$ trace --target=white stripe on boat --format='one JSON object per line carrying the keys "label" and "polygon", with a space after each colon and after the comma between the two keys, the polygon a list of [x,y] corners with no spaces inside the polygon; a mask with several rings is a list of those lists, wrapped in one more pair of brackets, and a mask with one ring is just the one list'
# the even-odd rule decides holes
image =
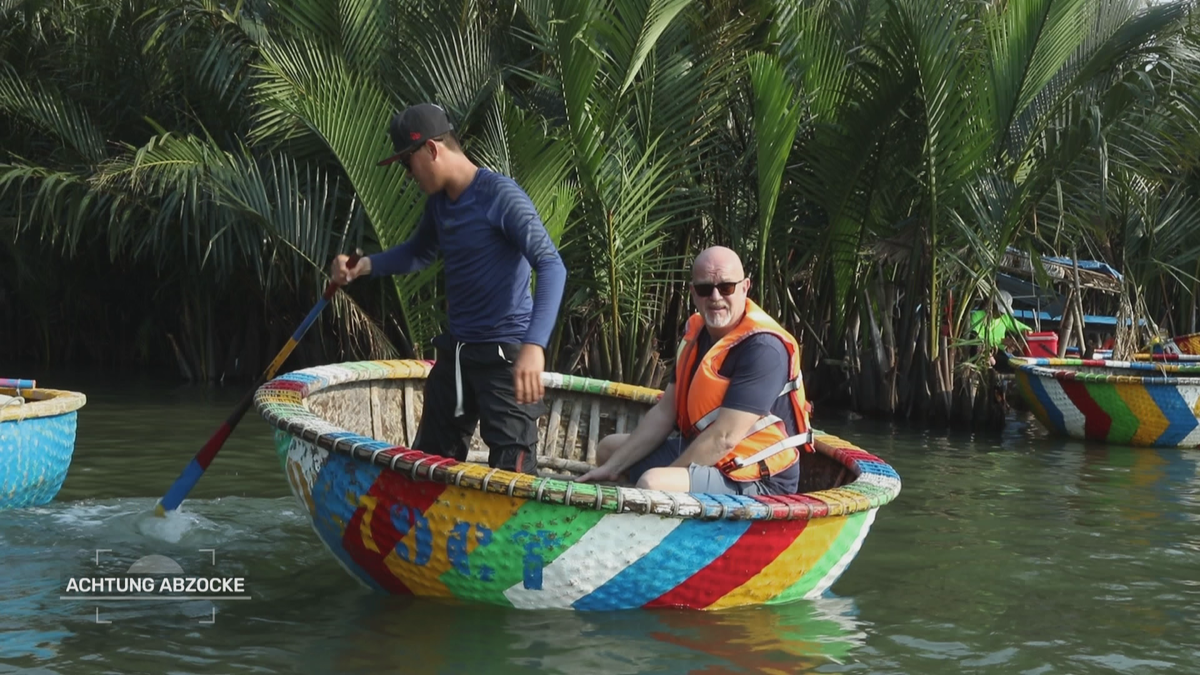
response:
{"label": "white stripe on boat", "polygon": [[803,597],[807,598],[814,598],[819,597],[834,584],[856,556],[863,543],[876,516],[879,507],[868,510],[860,530],[853,543],[847,551],[813,589]]}
{"label": "white stripe on boat", "polygon": [[576,601],[597,589],[652,550],[681,523],[682,519],[653,515],[609,514],[601,519],[574,544],[543,570],[543,590],[525,589],[522,581],[507,589],[504,594],[515,608],[534,609],[552,607],[569,607]]}

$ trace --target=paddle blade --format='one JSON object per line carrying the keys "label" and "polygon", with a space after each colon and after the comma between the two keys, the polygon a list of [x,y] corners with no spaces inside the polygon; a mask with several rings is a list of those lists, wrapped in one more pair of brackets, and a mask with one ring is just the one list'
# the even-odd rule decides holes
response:
{"label": "paddle blade", "polygon": [[184,469],[155,508],[156,515],[165,516],[166,512],[176,510],[199,480],[211,462],[247,411],[253,399],[253,390],[251,390],[231,416],[221,425]]}
{"label": "paddle blade", "polygon": [[[199,480],[223,445],[252,404],[255,391],[266,381],[272,378],[286,360],[337,290],[338,285],[330,281],[319,300],[284,346],[272,361],[251,390],[243,398],[238,407],[205,444],[172,485],[156,506],[155,515],[166,517],[167,512],[176,510]],[[360,250],[348,257],[348,267],[355,267],[361,255]]]}

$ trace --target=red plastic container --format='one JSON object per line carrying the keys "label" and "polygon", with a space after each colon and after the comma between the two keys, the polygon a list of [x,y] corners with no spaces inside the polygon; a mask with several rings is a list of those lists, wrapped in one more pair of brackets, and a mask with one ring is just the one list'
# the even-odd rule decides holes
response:
{"label": "red plastic container", "polygon": [[1025,356],[1032,357],[1038,357],[1055,358],[1058,354],[1058,336],[1056,332],[1032,332],[1025,335],[1025,339],[1028,344],[1028,349]]}

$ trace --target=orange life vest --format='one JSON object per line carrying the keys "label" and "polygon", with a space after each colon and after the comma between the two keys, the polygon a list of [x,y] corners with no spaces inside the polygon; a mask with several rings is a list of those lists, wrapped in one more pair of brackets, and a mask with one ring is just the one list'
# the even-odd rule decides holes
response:
{"label": "orange life vest", "polygon": [[716,463],[716,467],[731,479],[738,481],[753,481],[779,473],[795,464],[799,458],[799,447],[809,452],[813,451],[809,419],[810,405],[806,402],[799,359],[799,346],[793,337],[752,301],[747,300],[745,315],[736,327],[712,346],[693,373],[692,367],[697,356],[697,339],[706,326],[700,313],[691,316],[676,358],[675,387],[677,426],[686,439],[692,440],[715,420],[729,385],[729,379],[720,375],[720,369],[731,348],[750,336],[763,333],[774,335],[785,344],[790,360],[788,382],[779,395],[789,397],[798,428],[798,435],[789,436],[784,421],[770,413],[761,417],[729,454]]}

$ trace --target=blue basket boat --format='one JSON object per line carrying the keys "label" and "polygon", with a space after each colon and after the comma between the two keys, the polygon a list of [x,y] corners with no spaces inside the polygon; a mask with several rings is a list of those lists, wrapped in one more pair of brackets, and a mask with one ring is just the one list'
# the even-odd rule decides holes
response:
{"label": "blue basket boat", "polygon": [[35,388],[35,382],[0,380],[0,510],[43,505],[54,499],[63,484],[73,455],[77,424],[77,412],[86,402],[86,396],[77,392]]}

